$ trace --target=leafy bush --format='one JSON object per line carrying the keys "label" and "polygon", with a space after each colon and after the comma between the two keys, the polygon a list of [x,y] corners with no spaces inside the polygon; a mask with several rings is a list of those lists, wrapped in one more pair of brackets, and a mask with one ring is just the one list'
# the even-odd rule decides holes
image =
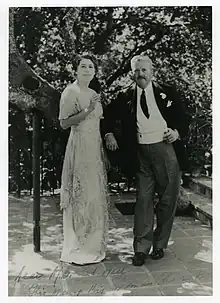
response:
{"label": "leafy bush", "polygon": [[[198,169],[203,173],[211,172],[212,162],[212,85],[211,81],[212,51],[212,12],[211,7],[116,7],[50,8],[46,7],[38,8],[17,8],[15,19],[15,35],[18,48],[28,64],[42,77],[51,83],[57,90],[62,91],[66,85],[74,80],[72,60],[76,54],[86,51],[94,53],[97,57],[100,68],[98,76],[102,86],[103,100],[109,102],[116,97],[117,93],[131,83],[130,72],[130,60],[135,54],[145,53],[149,55],[154,64],[154,75],[158,82],[174,83],[178,88],[191,119],[191,123],[188,144],[189,154],[192,170]],[[42,182],[45,188],[52,186],[59,186],[60,172],[68,133],[52,128],[44,120],[42,165],[43,169]],[[17,109],[10,108],[10,174],[13,181],[17,159],[14,153],[21,144],[24,179],[28,179],[28,166],[25,159],[29,154],[30,143],[25,143],[29,133],[28,129],[31,125],[27,114],[19,113],[19,122],[17,122]],[[69,30],[73,32],[75,39],[70,43]],[[55,178],[53,183],[44,180]]]}

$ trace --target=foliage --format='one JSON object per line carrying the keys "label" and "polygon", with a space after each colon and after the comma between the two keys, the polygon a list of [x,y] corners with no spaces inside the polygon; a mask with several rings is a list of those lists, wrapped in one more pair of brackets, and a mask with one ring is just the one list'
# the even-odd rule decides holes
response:
{"label": "foliage", "polygon": [[[145,53],[150,56],[154,64],[155,77],[157,81],[175,83],[179,90],[184,103],[187,107],[191,122],[188,144],[192,168],[199,167],[203,169],[205,165],[211,165],[212,137],[212,118],[211,114],[212,92],[211,74],[212,58],[212,12],[211,7],[196,7],[192,6],[162,7],[82,7],[77,9],[65,7],[18,8],[15,17],[15,33],[17,45],[20,52],[31,67],[61,92],[68,83],[73,81],[74,75],[72,60],[77,53],[92,52],[97,56],[100,68],[98,76],[102,85],[104,99],[108,102],[115,98],[118,92],[131,84],[130,71],[130,60],[133,55]],[[54,139],[55,157],[58,164],[62,163],[65,141],[67,137],[66,131],[61,133],[58,129],[53,130],[47,125],[44,138],[44,171],[46,165],[50,171],[56,171],[53,156],[48,149]],[[72,25],[74,47],[68,42],[66,21],[70,21]],[[10,138],[17,142],[14,133],[10,134]],[[10,155],[11,166],[13,166],[14,156]],[[11,116],[11,124],[15,126],[14,116]],[[9,146],[13,150],[16,144]],[[61,140],[65,132],[65,140]],[[24,117],[20,119],[24,121]]]}

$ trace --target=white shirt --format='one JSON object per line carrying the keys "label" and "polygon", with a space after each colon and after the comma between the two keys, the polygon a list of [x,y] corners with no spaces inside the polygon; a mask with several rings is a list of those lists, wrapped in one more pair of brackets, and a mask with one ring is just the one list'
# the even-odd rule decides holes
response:
{"label": "white shirt", "polygon": [[163,117],[162,116],[158,108],[155,98],[153,90],[152,83],[150,83],[144,91],[145,91],[146,100],[148,108],[149,114],[149,119],[145,116],[141,108],[140,104],[140,100],[142,92],[141,88],[137,86],[137,138],[139,143],[142,144],[148,144],[155,143],[163,141],[163,137],[165,129],[167,128],[167,124]]}

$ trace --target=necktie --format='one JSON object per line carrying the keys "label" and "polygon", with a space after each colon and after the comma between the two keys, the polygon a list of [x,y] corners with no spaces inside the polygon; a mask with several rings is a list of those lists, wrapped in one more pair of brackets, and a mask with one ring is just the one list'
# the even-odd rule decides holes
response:
{"label": "necktie", "polygon": [[142,90],[140,101],[141,108],[146,117],[149,118],[150,114],[149,116],[148,106],[147,105],[145,92],[146,91]]}

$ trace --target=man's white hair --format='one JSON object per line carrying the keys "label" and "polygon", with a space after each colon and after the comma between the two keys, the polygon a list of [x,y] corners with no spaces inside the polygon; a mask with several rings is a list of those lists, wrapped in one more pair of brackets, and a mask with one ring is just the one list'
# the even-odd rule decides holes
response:
{"label": "man's white hair", "polygon": [[152,62],[150,58],[146,55],[138,55],[134,56],[131,60],[131,70],[133,71],[135,70],[135,66],[138,61],[144,61],[149,63],[150,67],[152,67]]}

